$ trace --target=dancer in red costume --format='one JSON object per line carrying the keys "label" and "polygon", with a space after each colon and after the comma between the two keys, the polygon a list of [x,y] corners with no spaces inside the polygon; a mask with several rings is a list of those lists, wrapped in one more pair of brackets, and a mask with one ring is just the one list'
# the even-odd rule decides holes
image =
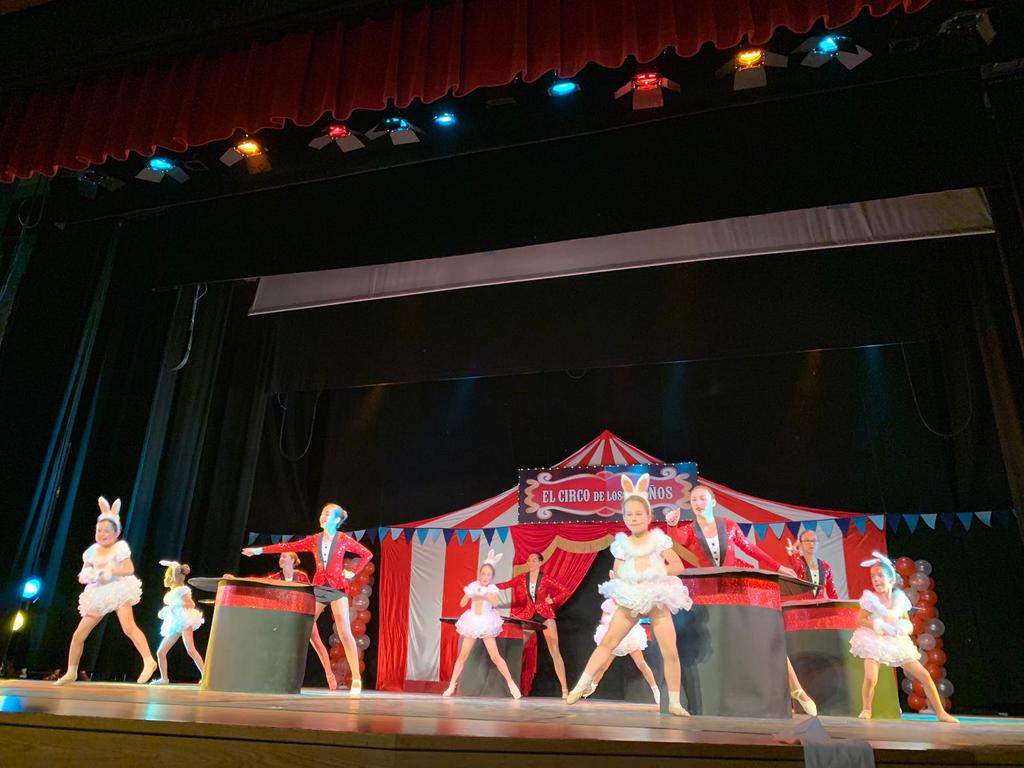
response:
{"label": "dancer in red costume", "polygon": [[563,699],[567,698],[568,692],[565,665],[560,652],[555,610],[563,603],[568,596],[564,587],[554,579],[544,575],[541,569],[543,555],[539,553],[531,553],[526,560],[528,571],[512,579],[496,585],[498,589],[512,588],[510,617],[518,619],[535,621],[544,625],[543,633],[561,689]]}
{"label": "dancer in red costume", "polygon": [[800,535],[798,544],[788,541],[786,547],[793,568],[798,578],[816,585],[811,594],[814,598],[820,597],[823,589],[827,599],[838,599],[838,594],[835,586],[831,567],[827,562],[814,556],[817,543],[817,534],[813,531],[807,530]]}
{"label": "dancer in red costume", "polygon": [[[675,542],[695,556],[700,567],[750,567],[738,557],[734,551],[738,548],[757,561],[760,567],[796,578],[797,574],[793,569],[782,565],[746,538],[735,521],[726,518],[716,519],[714,512],[715,498],[713,489],[700,483],[691,490],[690,502],[696,521],[680,523],[680,511],[676,508],[665,515],[669,534]],[[806,713],[812,716],[817,714],[816,704],[803,690],[792,664],[787,657],[787,669],[791,695]]]}
{"label": "dancer in red costume", "polygon": [[281,553],[278,561],[280,570],[266,578],[288,582],[310,584],[310,580],[305,571],[301,570],[297,567],[300,563],[300,558],[298,553],[289,550]]}
{"label": "dancer in red costume", "polygon": [[[247,556],[294,551],[305,551],[314,553],[316,569],[312,582],[313,586],[327,586],[340,593],[330,599],[336,632],[341,640],[352,674],[350,694],[359,695],[362,689],[357,648],[350,624],[348,592],[349,582],[371,561],[372,553],[353,538],[339,529],[349,515],[340,505],[329,503],[323,507],[320,516],[321,533],[291,542],[260,547],[246,547],[241,552]],[[344,569],[345,553],[350,553],[360,558],[352,571]],[[324,604],[318,601],[314,621],[314,634],[318,635],[316,621],[324,610]],[[311,639],[325,668],[329,670],[329,659],[322,656],[316,642]],[[337,687],[333,674],[328,671],[328,683],[332,690]]]}

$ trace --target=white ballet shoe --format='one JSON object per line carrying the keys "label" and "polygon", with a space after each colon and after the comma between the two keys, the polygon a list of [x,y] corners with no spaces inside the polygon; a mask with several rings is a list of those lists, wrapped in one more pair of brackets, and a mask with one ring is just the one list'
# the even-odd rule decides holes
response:
{"label": "white ballet shoe", "polygon": [[73,670],[69,669],[66,673],[55,681],[54,681],[53,685],[58,686],[63,686],[77,681],[78,673],[77,669]]}
{"label": "white ballet shoe", "polygon": [[817,715],[817,710],[815,702],[801,689],[799,688],[791,692],[791,696],[799,704],[806,714],[813,717]]}
{"label": "white ballet shoe", "polygon": [[598,682],[591,682],[586,690],[582,694],[582,698],[586,699],[595,693],[598,687]]}
{"label": "white ballet shoe", "polygon": [[452,697],[455,693],[457,687],[455,682],[452,682],[446,690],[442,694],[442,696],[447,698]]}
{"label": "white ballet shoe", "polygon": [[590,689],[593,684],[592,678],[584,674],[570,691],[565,700],[565,704],[572,705],[578,702]]}
{"label": "white ballet shoe", "polygon": [[653,687],[651,688],[655,704],[660,706],[661,697],[660,694],[660,689],[657,687]]}
{"label": "white ballet shoe", "polygon": [[157,662],[153,657],[149,657],[144,663],[142,672],[137,680],[137,683],[144,684],[148,682],[158,668]]}
{"label": "white ballet shoe", "polygon": [[351,682],[348,693],[351,696],[357,696],[361,695],[362,689],[362,684],[361,679],[356,679]]}
{"label": "white ballet shoe", "polygon": [[872,719],[872,711],[869,709],[863,709],[858,716],[859,719],[868,720]]}
{"label": "white ballet shoe", "polygon": [[680,704],[680,693],[678,692],[668,691],[669,703],[668,710],[670,714],[680,717],[690,717],[690,713]]}
{"label": "white ballet shoe", "polygon": [[521,693],[517,685],[513,682],[508,682],[508,688],[514,700],[519,700],[521,697]]}
{"label": "white ballet shoe", "polygon": [[169,680],[162,678],[155,678],[148,683],[152,686],[156,685],[158,686],[161,685],[165,685],[169,684]]}

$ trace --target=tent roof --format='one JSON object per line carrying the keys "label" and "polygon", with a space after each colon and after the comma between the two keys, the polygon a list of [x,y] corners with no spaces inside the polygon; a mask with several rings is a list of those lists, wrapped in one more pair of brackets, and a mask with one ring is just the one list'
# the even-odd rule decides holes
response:
{"label": "tent roof", "polygon": [[[796,506],[767,500],[739,492],[701,477],[701,482],[713,488],[716,496],[718,512],[741,522],[764,523],[828,519],[851,516],[858,513],[829,511]],[[518,487],[516,486],[468,507],[428,519],[391,527],[410,528],[474,529],[512,526],[518,524]],[[664,462],[620,438],[608,430],[603,432],[565,459],[555,464],[555,468],[580,466],[623,465]]]}

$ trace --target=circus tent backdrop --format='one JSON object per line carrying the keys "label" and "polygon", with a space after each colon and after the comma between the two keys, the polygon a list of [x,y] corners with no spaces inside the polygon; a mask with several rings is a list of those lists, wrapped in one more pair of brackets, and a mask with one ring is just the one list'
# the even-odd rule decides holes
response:
{"label": "circus tent backdrop", "polygon": [[[518,487],[514,487],[470,506],[437,517],[359,533],[381,541],[380,602],[381,631],[379,640],[377,686],[380,690],[430,690],[449,679],[459,645],[453,627],[440,624],[439,617],[458,615],[463,586],[474,580],[489,548],[505,554],[498,566],[497,581],[505,581],[531,551],[546,553],[546,571],[572,592],[579,585],[599,551],[608,546],[615,531],[624,530],[620,523],[535,523],[518,525]],[[801,528],[817,530],[819,556],[832,564],[836,586],[841,597],[868,587],[865,571],[857,566],[874,549],[885,551],[885,516],[805,508],[776,502],[741,493],[701,476],[701,481],[715,489],[718,514],[736,519],[743,532],[779,561],[785,562],[785,541],[797,537]],[[606,431],[554,466],[559,467],[658,463],[662,461]],[[524,682],[528,688],[535,658],[524,654]]]}

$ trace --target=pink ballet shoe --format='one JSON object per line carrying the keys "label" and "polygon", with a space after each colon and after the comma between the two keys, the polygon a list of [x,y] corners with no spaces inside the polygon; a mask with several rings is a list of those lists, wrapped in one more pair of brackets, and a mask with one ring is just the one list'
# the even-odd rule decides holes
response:
{"label": "pink ballet shoe", "polygon": [[144,666],[142,672],[137,680],[137,683],[142,684],[147,683],[156,671],[158,667],[157,661],[151,657],[144,662]]}
{"label": "pink ballet shoe", "polygon": [[959,719],[951,715],[947,711],[941,714],[936,716],[940,722],[952,724],[958,724],[960,723]]}
{"label": "pink ballet shoe", "polygon": [[508,682],[508,688],[514,700],[519,700],[521,697],[521,693],[517,685],[513,682]]}
{"label": "pink ballet shoe", "polygon": [[75,682],[78,675],[77,670],[68,670],[65,674],[52,683],[57,686],[63,686]]}
{"label": "pink ballet shoe", "polygon": [[148,683],[152,686],[168,685],[170,680],[162,678],[155,678]]}
{"label": "pink ballet shoe", "polygon": [[453,696],[456,690],[456,683],[453,681],[443,693],[442,696],[447,698]]}
{"label": "pink ballet shoe", "polygon": [[858,714],[858,719],[868,720],[872,719],[872,711],[869,709],[864,709]]}
{"label": "pink ballet shoe", "polygon": [[332,691],[337,690],[338,684],[335,676],[332,671],[328,670],[326,673],[326,677],[328,688]]}

